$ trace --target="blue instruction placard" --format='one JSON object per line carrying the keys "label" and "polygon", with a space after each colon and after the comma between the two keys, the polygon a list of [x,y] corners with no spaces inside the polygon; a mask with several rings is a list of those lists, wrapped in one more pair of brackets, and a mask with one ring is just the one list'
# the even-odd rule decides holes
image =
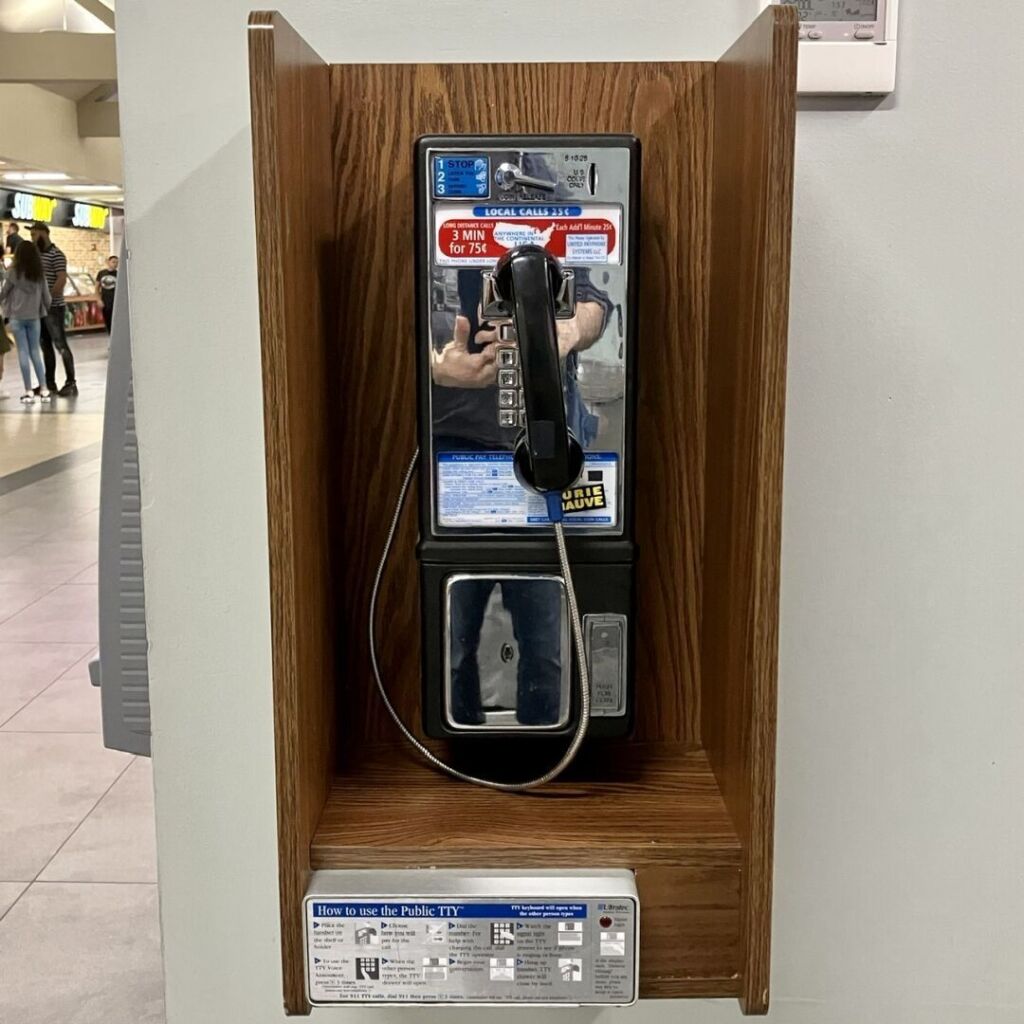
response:
{"label": "blue instruction placard", "polygon": [[488,156],[468,154],[455,156],[434,156],[433,161],[433,193],[435,197],[456,198],[475,198],[488,197],[490,189],[490,161]]}
{"label": "blue instruction placard", "polygon": [[410,902],[405,901],[364,903],[316,901],[312,906],[313,919],[334,918],[371,918],[394,919],[445,918],[468,918],[540,920],[586,919],[588,904],[579,902],[469,903],[452,902],[448,903]]}
{"label": "blue instruction placard", "polygon": [[[437,523],[443,527],[542,527],[551,525],[544,498],[524,488],[515,476],[513,453],[507,450],[479,452],[437,452],[436,457],[436,483]],[[577,484],[562,494],[566,526],[615,528],[618,523],[618,456],[612,452],[586,452],[584,470]]]}

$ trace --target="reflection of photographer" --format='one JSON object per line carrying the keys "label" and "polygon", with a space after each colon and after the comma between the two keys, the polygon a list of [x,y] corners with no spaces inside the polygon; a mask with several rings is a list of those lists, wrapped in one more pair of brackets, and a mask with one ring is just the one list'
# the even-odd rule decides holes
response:
{"label": "reflection of photographer", "polygon": [[[478,328],[472,339],[474,349],[470,350],[471,320],[461,313],[456,318],[453,336],[434,356],[432,365],[434,382],[443,387],[482,388],[494,384],[496,380],[495,358],[493,345],[498,339],[497,331],[492,328]],[[599,339],[604,330],[607,306],[599,301],[581,301],[578,298],[574,318],[557,321],[559,355],[563,360],[571,353],[585,350]],[[577,271],[577,288],[581,290],[582,278],[588,272]]]}
{"label": "reflection of photographer", "polygon": [[[496,344],[499,336],[492,324],[481,322],[482,276],[478,269],[466,269],[457,271],[458,312],[449,331],[435,321],[432,332],[434,339],[444,339],[450,330],[450,339],[436,341],[432,356],[432,378],[437,387],[433,394],[434,433],[438,450],[507,450],[513,447],[519,428],[501,428],[498,423]],[[592,346],[602,336],[611,307],[607,294],[592,284],[588,269],[576,269],[576,309],[573,318],[557,321],[559,352],[565,363],[564,383],[569,427],[585,447],[594,434],[594,426],[587,426],[592,417],[586,410],[579,395],[576,374],[578,353]]]}
{"label": "reflection of photographer", "polygon": [[550,726],[558,724],[562,710],[562,594],[560,581],[544,580],[519,581],[483,578],[460,581],[457,600],[453,600],[451,612],[451,713],[457,725],[481,725],[485,722],[478,655],[485,618],[494,587],[500,586],[502,606],[509,619],[518,650],[515,704],[516,720],[519,725]]}

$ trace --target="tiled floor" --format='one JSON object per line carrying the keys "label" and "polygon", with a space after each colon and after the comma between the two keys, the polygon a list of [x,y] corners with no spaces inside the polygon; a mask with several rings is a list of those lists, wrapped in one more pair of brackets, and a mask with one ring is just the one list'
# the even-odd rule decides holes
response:
{"label": "tiled floor", "polygon": [[[11,351],[4,359],[4,375],[0,383],[0,393],[7,393],[7,398],[0,398],[0,477],[59,455],[99,441],[102,433],[107,336],[94,335],[72,335],[70,340],[76,359],[76,375],[80,393],[75,400],[54,399],[49,403],[24,406],[18,401],[23,389],[16,352]],[[58,360],[57,379],[58,385],[64,381],[63,367]]]}
{"label": "tiled floor", "polygon": [[[0,401],[0,491],[13,480],[20,483],[32,461],[3,457],[29,437],[32,457],[49,475],[0,494],[0,1021],[21,1024],[158,1024],[164,1020],[158,922],[151,769],[149,761],[102,747],[99,691],[90,685],[88,667],[97,643],[96,563],[99,496],[99,453],[81,449],[99,438],[89,427],[66,429],[80,414],[70,403],[57,413],[26,410]],[[104,361],[99,339],[90,339],[79,373],[86,417],[100,418]],[[77,448],[84,459],[55,473],[49,460]]]}

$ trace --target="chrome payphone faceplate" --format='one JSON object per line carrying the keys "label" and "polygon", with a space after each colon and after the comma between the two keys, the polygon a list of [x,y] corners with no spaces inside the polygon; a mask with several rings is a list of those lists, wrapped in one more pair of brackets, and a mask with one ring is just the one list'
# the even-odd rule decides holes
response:
{"label": "chrome payphone faceplate", "polygon": [[575,533],[622,535],[626,447],[627,338],[632,224],[630,207],[632,155],[628,145],[537,145],[532,147],[440,145],[425,148],[421,216],[430,291],[428,316],[431,376],[428,399],[432,429],[429,448],[432,528],[439,534],[451,531],[516,531],[549,525],[542,498],[523,489],[514,477],[511,452],[523,422],[523,397],[516,340],[510,325],[486,319],[486,275],[509,248],[528,243],[544,245],[571,274],[568,288],[556,304],[567,419],[587,458],[565,524]]}
{"label": "chrome payphone faceplate", "polygon": [[[421,454],[419,493],[424,728],[429,736],[464,742],[528,735],[536,756],[574,730],[582,706],[567,604],[544,491],[559,490],[591,683],[590,735],[627,736],[634,718],[635,426],[639,353],[637,323],[640,142],[631,135],[423,136],[415,146],[418,416]],[[556,424],[574,451],[572,485],[526,487],[521,452],[537,454],[530,431],[540,424]],[[540,247],[549,276],[546,289],[533,284],[526,306],[512,267]],[[523,773],[506,757],[510,777]],[[541,391],[546,415],[536,412]],[[549,304],[550,318],[536,313]]]}

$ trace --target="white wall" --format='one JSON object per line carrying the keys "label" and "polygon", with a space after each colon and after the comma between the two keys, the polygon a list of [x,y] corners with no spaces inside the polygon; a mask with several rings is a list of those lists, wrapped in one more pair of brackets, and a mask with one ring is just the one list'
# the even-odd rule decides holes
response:
{"label": "white wall", "polygon": [[[1018,1024],[1024,1020],[1024,806],[1017,783],[1024,775],[1024,630],[1021,439],[1024,435],[1021,232],[1024,216],[1015,180],[1024,164],[1021,51],[1012,31],[977,36],[977,21],[1010,14],[1011,4],[905,0],[900,92],[888,109],[811,110],[800,114],[787,438],[773,1020],[785,1024]],[[170,1024],[281,1023],[276,887],[266,534],[244,18],[249,2],[123,0],[119,7],[119,72],[131,236],[137,410],[141,437],[160,869]],[[667,58],[715,58],[756,11],[756,0],[642,0],[561,4],[571,27],[541,34],[556,5],[541,2],[282,0],[284,14],[331,60]],[[531,1014],[531,1020],[737,1021],[735,1003],[648,1003],[631,1012]],[[316,1021],[470,1021],[472,1014],[317,1011]]]}
{"label": "white wall", "polygon": [[0,84],[0,157],[40,169],[59,171],[94,182],[121,184],[121,140],[105,138],[80,138],[78,134],[77,105],[72,101],[31,84]]}

